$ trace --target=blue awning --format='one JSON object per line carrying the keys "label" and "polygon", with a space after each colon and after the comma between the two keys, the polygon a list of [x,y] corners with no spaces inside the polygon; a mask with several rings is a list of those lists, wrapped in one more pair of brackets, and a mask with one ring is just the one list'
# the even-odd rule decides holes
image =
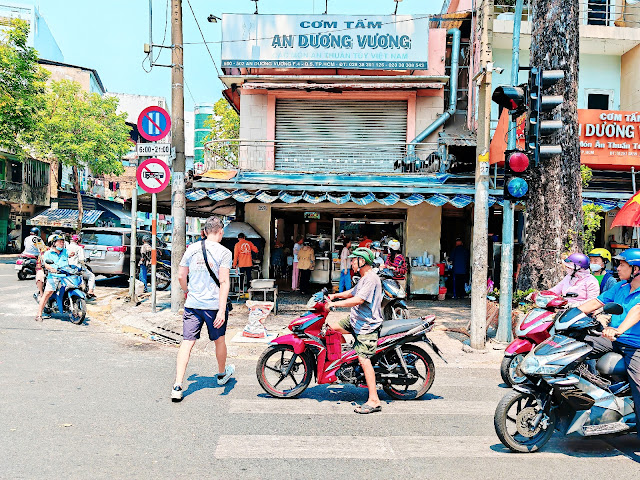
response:
{"label": "blue awning", "polygon": [[[77,228],[79,214],[78,210],[68,209],[58,209],[50,208],[27,220],[27,225],[72,228]],[[95,224],[99,217],[102,215],[103,211],[97,210],[87,210],[83,212],[83,225],[91,225]]]}

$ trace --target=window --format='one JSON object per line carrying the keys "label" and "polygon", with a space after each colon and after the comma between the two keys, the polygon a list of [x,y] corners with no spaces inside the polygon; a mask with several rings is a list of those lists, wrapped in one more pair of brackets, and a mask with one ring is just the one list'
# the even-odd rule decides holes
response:
{"label": "window", "polygon": [[81,239],[81,243],[85,245],[117,246],[123,246],[123,239],[121,234],[117,233],[104,233],[84,232]]}
{"label": "window", "polygon": [[609,18],[609,0],[589,0],[588,4],[587,17],[587,25],[607,25]]}
{"label": "window", "polygon": [[589,109],[610,110],[614,108],[613,104],[614,92],[611,90],[587,89],[585,92],[587,99],[587,108]]}

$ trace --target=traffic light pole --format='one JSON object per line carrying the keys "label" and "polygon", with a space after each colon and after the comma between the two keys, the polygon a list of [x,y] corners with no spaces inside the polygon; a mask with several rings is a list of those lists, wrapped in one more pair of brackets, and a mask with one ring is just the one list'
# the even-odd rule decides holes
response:
{"label": "traffic light pole", "polygon": [[[510,342],[512,335],[512,308],[513,286],[514,240],[514,225],[515,205],[510,201],[505,199],[503,203],[503,218],[500,285],[500,295],[498,328],[495,339],[500,342]],[[516,1],[512,47],[511,86],[519,85],[519,65],[520,31],[523,6],[523,0]],[[512,150],[516,148],[516,121],[510,116],[509,124],[507,149]]]}

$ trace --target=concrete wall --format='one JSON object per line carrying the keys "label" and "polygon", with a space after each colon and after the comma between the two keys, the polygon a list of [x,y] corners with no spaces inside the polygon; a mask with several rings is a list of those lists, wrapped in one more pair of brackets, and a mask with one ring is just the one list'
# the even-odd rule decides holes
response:
{"label": "concrete wall", "polygon": [[49,81],[59,81],[63,80],[76,81],[81,85],[82,89],[88,92],[92,92],[91,73],[92,72],[63,66],[45,64],[47,65],[41,65],[51,73]]}
{"label": "concrete wall", "polygon": [[[252,226],[263,238],[265,241],[265,248],[262,266],[262,273],[264,278],[269,278],[270,249],[272,241],[271,240],[271,205],[253,203],[249,203],[245,205],[245,222]],[[263,211],[258,209],[263,207]]]}
{"label": "concrete wall", "polygon": [[440,257],[440,244],[442,208],[433,206],[426,203],[421,204],[407,209],[406,237],[406,255],[409,257],[420,256],[426,251],[431,254],[434,254],[438,261]]}
{"label": "concrete wall", "polygon": [[[417,135],[423,131],[443,113],[445,103],[443,90],[433,90],[436,96],[418,96],[416,99],[415,134]],[[438,133],[443,130],[440,128],[424,140],[416,149],[416,153],[422,158],[423,154],[427,154],[437,149]]]}
{"label": "concrete wall", "polygon": [[622,56],[621,61],[621,75],[620,98],[620,110],[640,110],[640,84],[637,77],[640,70],[640,44]]}
{"label": "concrete wall", "polygon": [[[267,119],[268,115],[267,102],[267,95],[241,94],[241,110],[240,131],[239,136],[241,140],[267,140]],[[263,144],[249,144],[240,146],[239,165],[240,169],[259,170],[266,170],[266,150]]]}

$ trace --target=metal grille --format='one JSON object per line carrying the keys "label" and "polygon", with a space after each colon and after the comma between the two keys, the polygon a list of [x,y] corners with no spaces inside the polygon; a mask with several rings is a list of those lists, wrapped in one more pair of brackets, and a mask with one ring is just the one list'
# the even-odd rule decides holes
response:
{"label": "metal grille", "polygon": [[362,168],[363,171],[385,173],[394,171],[394,162],[403,158],[405,152],[407,120],[407,101],[358,101],[344,100],[316,101],[283,99],[276,102],[276,127],[275,170],[348,173]]}

